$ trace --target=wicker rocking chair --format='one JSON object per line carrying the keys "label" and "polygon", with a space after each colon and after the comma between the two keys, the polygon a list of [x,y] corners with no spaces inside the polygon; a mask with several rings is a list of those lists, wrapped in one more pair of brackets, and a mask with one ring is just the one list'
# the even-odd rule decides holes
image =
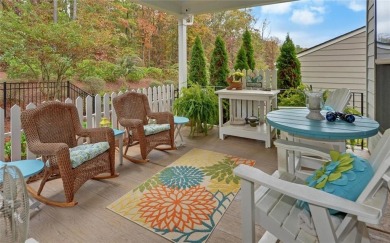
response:
{"label": "wicker rocking chair", "polygon": [[[44,171],[39,175],[42,179],[38,191],[34,190],[31,186],[27,186],[29,191],[33,197],[42,202],[49,205],[63,207],[70,207],[78,204],[74,199],[75,192],[89,179],[104,179],[117,177],[119,175],[115,171],[115,143],[113,131],[109,128],[98,128],[86,129],[82,128],[76,108],[73,104],[67,104],[59,102],[47,102],[34,109],[24,111],[21,115],[21,121],[26,137],[29,150],[35,154],[41,156],[46,165]],[[75,166],[71,160],[70,149],[77,147],[78,138],[89,138],[90,143],[108,142],[109,148],[95,157],[91,158],[79,165]],[[66,202],[62,202],[54,201],[41,195],[41,193],[47,181],[62,178]],[[104,144],[108,148],[107,143]],[[99,174],[106,173],[103,175]]]}
{"label": "wicker rocking chair", "polygon": [[[123,156],[129,160],[136,163],[141,163],[148,162],[147,156],[153,149],[164,150],[171,150],[176,149],[174,141],[174,120],[173,115],[169,112],[152,112],[149,105],[148,100],[146,95],[134,92],[128,92],[119,96],[118,96],[113,99],[113,104],[118,117],[118,121],[121,126],[125,127],[127,134],[128,141]],[[140,146],[142,160],[127,155],[128,149],[131,146],[138,144],[138,142]],[[148,133],[146,131],[148,125],[149,119],[155,119],[156,126],[165,125],[165,129]],[[156,148],[160,145],[170,145],[166,148]]]}

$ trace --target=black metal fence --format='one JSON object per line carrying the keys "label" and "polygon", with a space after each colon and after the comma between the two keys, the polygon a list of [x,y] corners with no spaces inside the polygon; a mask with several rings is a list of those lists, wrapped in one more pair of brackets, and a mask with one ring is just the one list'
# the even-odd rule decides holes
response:
{"label": "black metal fence", "polygon": [[[362,114],[360,115],[364,115],[364,96],[362,92],[351,92],[352,94],[352,108],[354,109],[358,109],[360,107],[360,111],[358,111]],[[359,101],[360,105],[361,106],[357,105],[357,104]]]}
{"label": "black metal fence", "polygon": [[30,103],[39,104],[45,101],[54,100],[65,101],[68,97],[74,101],[78,96],[84,98],[90,94],[69,82],[69,81],[57,83],[58,82],[27,82],[15,83],[3,82],[3,85],[0,84],[1,106],[4,110],[4,115],[7,119],[8,111],[13,105],[17,105],[22,108],[26,106]]}

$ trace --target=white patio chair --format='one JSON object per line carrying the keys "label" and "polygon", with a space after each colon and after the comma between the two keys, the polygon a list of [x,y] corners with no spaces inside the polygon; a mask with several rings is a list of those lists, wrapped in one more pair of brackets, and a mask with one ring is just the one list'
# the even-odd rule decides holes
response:
{"label": "white patio chair", "polygon": [[350,99],[351,95],[351,94],[350,90],[346,88],[340,88],[342,89],[337,89],[331,92],[330,93],[327,99],[324,104],[325,107],[329,107],[333,109],[335,111],[343,112],[347,105]]}
{"label": "white patio chair", "polygon": [[[390,151],[390,130],[387,130],[373,152],[369,160],[374,170],[374,175],[366,187],[355,202],[303,185],[302,179],[294,175],[293,171],[285,172],[283,168],[271,175],[265,173],[258,169],[244,165],[239,166],[233,171],[241,178],[242,194],[243,242],[254,242],[255,230],[255,223],[267,230],[259,242],[270,242],[279,239],[284,242],[369,242],[369,238],[366,223],[378,224],[383,215],[387,202],[388,190],[390,178]],[[308,202],[317,237],[299,227],[299,214],[303,210],[296,206],[296,199]],[[328,157],[324,150],[316,151],[313,146],[285,141],[277,141],[276,145],[289,150],[310,153],[323,157]],[[333,224],[328,208],[337,210],[346,214],[337,226]],[[255,184],[261,184],[259,188],[255,190]]]}

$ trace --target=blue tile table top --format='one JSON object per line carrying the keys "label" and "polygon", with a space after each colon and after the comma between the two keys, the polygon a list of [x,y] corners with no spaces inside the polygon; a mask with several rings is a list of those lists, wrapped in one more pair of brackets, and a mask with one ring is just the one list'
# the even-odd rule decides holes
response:
{"label": "blue tile table top", "polygon": [[116,136],[124,134],[125,131],[123,130],[116,129],[112,129],[114,132],[114,136]]}
{"label": "blue tile table top", "polygon": [[[339,119],[334,122],[330,122],[326,120],[312,120],[305,118],[309,111],[308,109],[282,109],[273,111],[267,114],[267,122],[274,128],[287,132],[292,135],[316,139],[331,140],[340,140],[364,138],[373,136],[377,134],[379,127],[379,123],[367,117],[363,117],[355,116],[355,122],[349,123]],[[324,110],[320,112],[324,115],[328,112]]]}
{"label": "blue tile table top", "polygon": [[0,161],[0,167],[1,169],[4,165],[11,166],[16,166],[21,172],[24,178],[28,178],[29,177],[37,174],[41,171],[42,171],[44,167],[44,163],[40,160],[19,160],[21,161],[5,162]]}
{"label": "blue tile table top", "polygon": [[185,124],[189,122],[189,119],[187,117],[175,116],[174,117],[174,124]]}

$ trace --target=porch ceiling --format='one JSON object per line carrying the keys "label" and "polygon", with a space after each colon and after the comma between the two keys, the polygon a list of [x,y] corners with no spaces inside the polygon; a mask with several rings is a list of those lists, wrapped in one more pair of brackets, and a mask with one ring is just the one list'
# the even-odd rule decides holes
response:
{"label": "porch ceiling", "polygon": [[266,5],[279,3],[284,2],[289,2],[292,0],[211,0],[147,0],[132,0],[132,2],[138,3],[179,17],[187,14],[198,15],[196,14],[209,13],[223,11],[233,9],[238,9]]}

